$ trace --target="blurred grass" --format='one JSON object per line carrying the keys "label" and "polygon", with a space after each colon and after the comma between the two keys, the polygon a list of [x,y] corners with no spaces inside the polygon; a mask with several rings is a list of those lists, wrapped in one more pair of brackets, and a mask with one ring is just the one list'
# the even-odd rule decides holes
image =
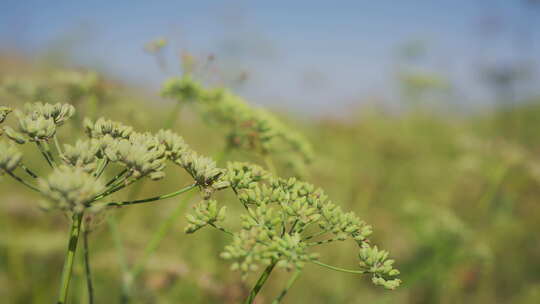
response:
{"label": "blurred grass", "polygon": [[[326,190],[332,200],[356,212],[375,228],[374,238],[392,253],[402,271],[404,286],[393,292],[374,289],[365,277],[330,272],[310,264],[285,299],[288,303],[540,303],[540,244],[537,234],[540,227],[540,162],[539,155],[540,100],[529,100],[512,109],[488,110],[475,114],[438,113],[419,107],[393,115],[372,107],[360,108],[345,119],[301,119],[283,115],[285,119],[307,135],[316,148],[317,159],[308,169],[307,179]],[[37,208],[40,198],[3,177],[0,184],[0,299],[6,303],[50,303],[56,295],[69,220],[57,213],[45,213]],[[218,256],[228,240],[210,229],[194,236],[183,234],[184,218],[160,246],[136,286],[136,303],[235,303],[248,291],[238,274],[228,270],[229,265]],[[115,209],[93,219],[93,230],[90,237],[97,303],[116,303],[120,296],[121,284],[120,270],[110,233],[104,222],[111,212],[116,212],[130,262],[140,257],[153,232],[181,199],[172,199],[154,204],[132,208]],[[101,93],[92,100],[84,96],[77,101],[82,115],[103,116],[134,125],[139,130],[156,130],[161,127],[173,105],[123,84],[100,78],[95,84]],[[1,56],[0,61],[0,82],[13,81],[34,85],[43,85],[48,89],[32,96],[47,101],[66,101],[75,94],[54,77],[59,71],[10,56]],[[195,113],[184,108],[174,129],[199,152],[215,156],[223,147],[222,132],[198,119]],[[355,267],[355,251],[346,243],[323,253],[322,260],[333,265]],[[151,183],[144,184],[139,196],[166,192],[186,183],[188,179],[177,170],[170,169],[165,183],[158,187]],[[269,303],[285,283],[289,274],[282,271],[273,274],[258,303]],[[76,267],[71,303],[86,303],[83,268],[80,262]],[[0,94],[2,104],[19,105],[28,100],[4,90]],[[222,160],[259,160],[235,151]],[[47,169],[34,159],[27,159],[28,164],[43,174]],[[72,142],[79,129],[72,134],[59,133],[61,142]],[[292,174],[286,167],[277,165],[283,176]],[[80,117],[71,123],[79,127],[82,122]],[[128,194],[120,192],[114,196],[120,199]],[[221,194],[225,203],[233,197]]]}

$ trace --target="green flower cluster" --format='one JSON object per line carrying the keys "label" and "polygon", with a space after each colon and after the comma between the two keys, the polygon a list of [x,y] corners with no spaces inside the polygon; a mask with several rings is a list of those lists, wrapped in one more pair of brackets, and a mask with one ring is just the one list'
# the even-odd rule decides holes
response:
{"label": "green flower cluster", "polygon": [[383,250],[379,250],[377,246],[371,247],[367,244],[363,244],[359,252],[360,264],[361,269],[368,273],[372,274],[372,281],[375,285],[379,285],[392,290],[400,286],[401,280],[396,278],[392,279],[387,279],[399,275],[399,270],[393,268],[394,260],[388,259],[388,252]]}
{"label": "green flower cluster", "polygon": [[[186,144],[182,137],[170,131],[161,130],[156,134],[135,132],[133,128],[124,124],[101,118],[94,122],[88,119],[84,120],[84,129],[89,138],[77,140],[74,144],[64,144],[61,150],[58,140],[54,138],[58,159],[54,155],[47,142],[56,134],[57,127],[61,125],[74,114],[74,109],[71,105],[34,103],[25,105],[24,111],[14,111],[18,119],[19,132],[5,126],[6,135],[15,142],[23,144],[29,141],[34,141],[53,170],[53,174],[46,180],[39,179],[40,186],[36,188],[16,175],[12,176],[34,190],[42,192],[56,203],[49,206],[65,210],[71,208],[79,212],[92,201],[101,199],[131,184],[141,178],[146,177],[157,181],[165,176],[164,169],[168,160],[184,168],[194,180],[194,185],[202,188],[205,199],[209,199],[213,192],[228,187],[229,183],[221,178],[225,171],[217,167],[213,160],[199,155]],[[19,165],[22,155],[11,145],[1,143],[0,170],[11,173]],[[85,182],[98,180],[108,165],[113,163],[125,168],[101,189],[93,182],[84,187]],[[2,122],[11,110],[2,106]],[[26,172],[34,178],[38,177],[24,166]],[[59,187],[63,178],[65,179],[64,188]],[[180,194],[180,190],[171,194],[172,196]],[[89,191],[97,188],[101,191]]]}
{"label": "green flower cluster", "polygon": [[[273,176],[258,166],[245,163],[229,163],[224,178],[230,185],[245,208],[246,212],[240,216],[241,230],[232,234],[233,242],[226,247],[220,256],[233,261],[232,269],[240,270],[244,277],[251,271],[258,270],[261,265],[282,267],[288,270],[295,269],[301,270],[307,262],[317,262],[319,254],[313,250],[317,246],[337,241],[351,240],[358,244],[361,269],[355,273],[371,273],[375,284],[392,289],[399,285],[400,279],[388,279],[400,273],[391,267],[393,260],[386,260],[388,253],[379,250],[375,247],[370,247],[368,237],[372,232],[372,228],[360,219],[352,212],[344,212],[340,207],[328,200],[323,191],[308,183],[300,181],[294,178],[284,179]],[[188,216],[189,225],[186,231],[191,233],[207,225],[216,227],[214,223],[223,220],[224,212],[213,202],[197,205],[195,215]],[[219,225],[218,229],[225,230]]]}
{"label": "green flower cluster", "polygon": [[216,200],[205,200],[200,203],[194,206],[194,215],[190,214],[187,216],[188,220],[188,225],[185,230],[186,233],[193,233],[202,228],[208,225],[218,226],[218,223],[225,219],[226,207],[218,208]]}
{"label": "green flower cluster", "polygon": [[101,141],[94,139],[88,140],[78,140],[74,145],[66,144],[64,146],[63,152],[61,156],[62,160],[68,165],[74,167],[80,168],[86,172],[92,172],[96,169],[99,152],[101,151],[102,145]]}
{"label": "green flower cluster", "polygon": [[89,118],[84,120],[84,127],[85,131],[90,138],[102,138],[108,135],[113,139],[129,139],[133,132],[133,128],[118,122],[111,121],[104,118],[99,118],[96,122],[92,122]]}
{"label": "green flower cluster", "polygon": [[81,168],[65,166],[60,166],[53,171],[47,178],[39,180],[39,188],[44,195],[51,200],[43,205],[45,209],[57,209],[79,213],[89,206],[97,196],[105,190],[105,186],[101,181],[85,171]]}
{"label": "green flower cluster", "polygon": [[230,129],[228,136],[228,142],[231,147],[250,150],[263,154],[282,152],[293,152],[298,155],[306,162],[310,162],[313,158],[312,146],[298,133],[287,127],[272,114],[262,109],[252,107],[240,97],[225,89],[206,89],[189,76],[185,76],[182,78],[169,80],[165,85],[162,92],[163,96],[175,98],[180,102],[190,102],[196,104],[203,115],[221,124],[227,125]]}
{"label": "green flower cluster", "polygon": [[38,103],[25,104],[23,111],[16,110],[15,112],[18,122],[18,131],[6,126],[4,130],[7,136],[21,145],[27,141],[39,142],[40,141],[47,141],[55,135],[58,127],[64,124],[65,121],[74,115],[75,111],[74,107],[70,105],[57,103],[57,104]]}

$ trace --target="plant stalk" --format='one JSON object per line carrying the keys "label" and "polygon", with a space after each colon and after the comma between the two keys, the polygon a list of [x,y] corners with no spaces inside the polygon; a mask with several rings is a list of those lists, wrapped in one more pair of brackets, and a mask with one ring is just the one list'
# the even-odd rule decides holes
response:
{"label": "plant stalk", "polygon": [[244,304],[251,304],[254,302],[255,298],[263,286],[266,282],[275,266],[277,263],[277,261],[275,261],[267,267],[261,275],[255,285],[250,292],[248,296],[244,302]]}
{"label": "plant stalk", "polygon": [[88,238],[89,232],[85,226],[85,228],[83,234],[83,240],[84,262],[85,269],[88,297],[88,302],[89,304],[93,304],[94,302],[94,291],[90,264],[89,249]]}
{"label": "plant stalk", "polygon": [[288,292],[288,291],[292,286],[298,278],[300,276],[301,272],[300,270],[296,270],[292,277],[289,279],[285,287],[276,299],[273,300],[271,304],[276,304],[281,303],[281,302]]}
{"label": "plant stalk", "polygon": [[69,240],[64,262],[62,273],[58,300],[57,304],[66,304],[71,278],[72,276],[73,264],[78,242],[80,234],[83,212],[73,214],[72,218],[72,222],[69,235]]}
{"label": "plant stalk", "polygon": [[131,201],[117,202],[110,202],[105,205],[110,206],[114,206],[118,207],[123,206],[137,204],[155,201],[170,198],[176,196],[177,196],[190,190],[196,187],[198,185],[196,184],[192,184],[177,191],[167,194],[144,199]]}

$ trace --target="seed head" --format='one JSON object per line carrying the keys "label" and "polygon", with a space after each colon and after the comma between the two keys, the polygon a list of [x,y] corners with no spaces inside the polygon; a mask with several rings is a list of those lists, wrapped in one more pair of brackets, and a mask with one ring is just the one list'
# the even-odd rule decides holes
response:
{"label": "seed head", "polygon": [[94,138],[101,138],[108,135],[114,139],[129,139],[133,132],[133,128],[125,125],[121,123],[109,120],[103,118],[99,118],[95,123],[88,119],[84,119],[84,125],[85,131],[89,137]]}
{"label": "seed head", "polygon": [[91,172],[95,170],[96,166],[97,156],[101,148],[101,141],[94,139],[88,140],[79,140],[73,145],[64,144],[64,150],[62,156],[62,158],[66,164],[71,166],[80,168],[86,172]]}
{"label": "seed head", "polygon": [[159,130],[156,136],[157,140],[165,147],[165,154],[168,159],[174,162],[180,158],[182,154],[189,150],[189,146],[185,142],[183,138],[175,133],[169,130]]}
{"label": "seed head", "polygon": [[388,259],[388,252],[383,250],[379,250],[377,246],[371,247],[366,243],[364,243],[361,248],[359,253],[360,265],[361,269],[368,273],[372,274],[372,282],[376,285],[383,286],[384,288],[393,290],[399,286],[402,280],[395,278],[390,280],[389,277],[394,277],[400,274],[398,270],[393,268],[394,260]]}
{"label": "seed head", "polygon": [[95,197],[104,191],[105,188],[102,182],[80,168],[65,166],[60,166],[53,171],[47,178],[39,181],[39,187],[42,192],[51,201],[44,206],[49,209],[57,209],[74,212],[81,212],[87,207],[89,207]]}
{"label": "seed head", "polygon": [[216,225],[225,219],[226,207],[218,208],[217,202],[214,200],[204,200],[198,204],[194,208],[194,214],[188,214],[187,217],[189,225],[186,227],[185,232],[188,233],[193,233],[202,228],[208,225]]}

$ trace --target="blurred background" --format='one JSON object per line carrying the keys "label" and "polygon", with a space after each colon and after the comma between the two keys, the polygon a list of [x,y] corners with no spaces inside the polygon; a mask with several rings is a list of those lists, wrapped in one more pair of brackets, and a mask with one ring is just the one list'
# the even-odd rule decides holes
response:
{"label": "blurred background", "polygon": [[[228,87],[254,105],[270,108],[286,123],[303,133],[315,147],[316,159],[302,174],[305,179],[326,190],[331,198],[374,226],[374,239],[393,254],[402,273],[403,287],[391,292],[371,287],[369,279],[308,266],[284,303],[540,303],[540,187],[540,3],[532,0],[421,1],[165,1],[161,2],[121,1],[52,2],[3,0],[0,5],[0,105],[19,106],[28,101],[69,102],[75,104],[82,116],[112,118],[135,126],[139,130],[158,130],[175,103],[158,95],[163,80],[189,72],[206,85]],[[63,259],[68,218],[37,209],[39,198],[2,176],[0,187],[0,298],[7,303],[52,303]],[[218,255],[227,240],[210,230],[196,235],[183,234],[184,218],[165,239],[137,284],[137,303],[237,303],[247,287]],[[91,236],[97,303],[117,303],[122,281],[111,234],[102,223],[108,214],[97,220]],[[117,211],[128,259],[140,257],[152,231],[179,202],[173,199],[156,205]],[[215,155],[223,146],[221,132],[185,107],[174,128],[191,145],[205,155]],[[345,244],[323,253],[330,264],[355,267],[355,251]],[[270,303],[288,274],[277,272],[263,291],[258,303]],[[80,265],[74,278],[73,303],[86,303],[83,271]],[[179,183],[169,177],[168,183],[145,184],[138,195],[161,193]],[[296,175],[287,165],[276,163],[281,176]],[[259,161],[240,152],[223,159]],[[59,136],[68,143],[81,131],[65,132]],[[37,158],[28,162],[39,168]]]}

